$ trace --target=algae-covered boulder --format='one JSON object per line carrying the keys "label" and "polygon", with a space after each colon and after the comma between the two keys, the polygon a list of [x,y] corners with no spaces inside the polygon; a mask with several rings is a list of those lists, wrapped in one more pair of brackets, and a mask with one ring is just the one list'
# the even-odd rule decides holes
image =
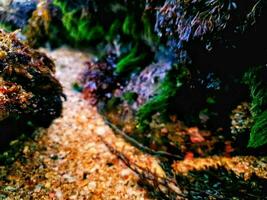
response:
{"label": "algae-covered boulder", "polygon": [[36,5],[38,1],[39,0],[30,0],[32,1],[24,0],[3,0],[5,1],[0,1],[0,23],[4,24],[10,28],[13,29],[23,28],[27,23],[28,20],[31,16],[32,12],[36,9]]}
{"label": "algae-covered boulder", "polygon": [[[150,63],[156,61],[162,48],[168,59],[159,65],[148,65],[136,64],[138,50],[135,50],[134,45],[130,46],[131,51],[118,61],[114,67],[119,79],[123,76],[122,88],[113,91],[112,96],[106,103],[107,110],[114,107],[116,115],[122,116],[132,114],[131,121],[138,121],[137,126],[145,130],[150,126],[153,116],[158,113],[163,121],[172,121],[173,116],[182,121],[188,126],[196,126],[207,129],[226,138],[245,138],[242,142],[247,143],[250,136],[249,147],[259,147],[267,144],[266,126],[267,122],[266,113],[266,64],[266,37],[265,20],[267,15],[266,10],[266,1],[257,0],[240,2],[232,1],[209,0],[189,1],[165,0],[154,1],[148,0],[143,13],[151,11],[150,20],[154,25],[154,30],[158,36],[158,43],[154,43],[155,48],[151,48],[152,52]],[[125,33],[132,31],[130,16],[123,24],[123,29]],[[134,21],[139,21],[140,16],[134,16]],[[124,122],[119,125],[126,127]],[[243,108],[243,102],[248,102]],[[134,63],[130,67],[127,63]],[[114,113],[112,120],[116,117]],[[130,58],[134,61],[129,62]],[[170,66],[166,65],[171,62]]]}
{"label": "algae-covered boulder", "polygon": [[[55,68],[54,62],[44,54],[30,48],[19,41],[16,37],[15,33],[8,34],[1,30],[0,31],[0,131],[0,136],[6,132],[4,131],[9,131],[18,124],[28,124],[30,123],[39,126],[48,126],[54,118],[60,117],[62,105],[62,88],[60,84],[54,76]],[[11,125],[6,126],[5,122],[7,122]]]}

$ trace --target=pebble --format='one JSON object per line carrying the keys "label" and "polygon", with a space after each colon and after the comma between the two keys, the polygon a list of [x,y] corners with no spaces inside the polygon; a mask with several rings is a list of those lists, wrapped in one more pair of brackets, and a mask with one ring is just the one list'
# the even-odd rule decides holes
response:
{"label": "pebble", "polygon": [[92,182],[88,183],[88,189],[91,190],[95,190],[96,186],[97,186],[96,182]]}

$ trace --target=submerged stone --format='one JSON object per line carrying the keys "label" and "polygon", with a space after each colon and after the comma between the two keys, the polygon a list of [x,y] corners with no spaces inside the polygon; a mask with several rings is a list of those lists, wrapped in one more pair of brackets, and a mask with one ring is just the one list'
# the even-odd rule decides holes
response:
{"label": "submerged stone", "polygon": [[52,120],[60,116],[62,107],[62,87],[58,81],[54,76],[55,70],[55,66],[52,60],[48,58],[45,54],[32,49],[22,43],[16,38],[15,33],[8,34],[1,30],[0,31],[0,134],[0,138],[1,144],[4,140],[5,134],[12,134],[13,130],[14,132],[23,131],[20,127],[28,126],[30,120],[32,125],[43,126],[48,126]]}

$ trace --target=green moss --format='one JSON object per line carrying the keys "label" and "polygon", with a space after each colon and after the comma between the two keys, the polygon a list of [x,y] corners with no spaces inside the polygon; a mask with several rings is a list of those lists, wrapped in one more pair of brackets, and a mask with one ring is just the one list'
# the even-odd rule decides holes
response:
{"label": "green moss", "polygon": [[259,147],[267,143],[267,110],[263,112],[255,117],[254,118],[254,124],[251,130],[249,143],[248,146],[254,148]]}
{"label": "green moss", "polygon": [[[106,1],[104,8],[101,2],[96,1],[84,2],[77,2],[58,0],[53,0],[53,5],[58,8],[61,13],[59,18],[51,16],[51,25],[45,36],[42,40],[48,40],[52,44],[56,43],[59,38],[61,43],[65,43],[76,46],[87,46],[91,44],[98,44],[107,42],[111,42],[119,35],[119,41],[121,44],[138,43],[146,43],[153,40],[153,39],[156,34],[153,34],[153,26],[149,19],[148,15],[143,14],[145,5],[145,2],[134,2],[126,3],[122,1],[117,2],[111,1]],[[145,57],[144,55],[139,57],[136,55],[132,62],[137,62]],[[36,40],[40,36],[38,35],[33,39]],[[123,66],[123,61],[119,64]],[[37,31],[39,25],[37,23]],[[41,33],[44,33],[42,29]],[[149,45],[153,43],[151,41]]]}
{"label": "green moss", "polygon": [[207,97],[206,102],[209,104],[215,104],[216,102],[215,98],[213,97]]}
{"label": "green moss", "polygon": [[58,7],[63,11],[61,12],[66,12],[67,8],[67,2],[62,1],[58,0],[53,0],[53,5],[54,5]]}
{"label": "green moss", "polygon": [[248,86],[249,86],[252,100],[251,109],[252,114],[253,116],[257,116],[258,114],[262,113],[263,109],[263,107],[266,107],[267,103],[267,84],[262,76],[267,73],[267,72],[264,72],[265,69],[263,67],[259,66],[249,70],[246,74],[245,72],[244,81]]}
{"label": "green moss", "polygon": [[267,71],[264,66],[258,66],[260,67],[255,67],[251,69],[246,73],[245,74],[244,78],[244,82],[249,86],[252,100],[251,105],[251,112],[253,117],[254,123],[251,129],[250,138],[248,146],[254,148],[267,144],[267,82],[266,84]]}
{"label": "green moss", "polygon": [[99,39],[103,39],[105,34],[104,35],[105,32],[102,26],[98,25],[89,15],[85,17],[82,16],[82,14],[81,10],[77,9],[68,9],[67,2],[59,1],[61,0],[57,0],[52,3],[58,7],[59,7],[62,12],[62,23],[66,30],[66,33],[70,39],[75,41],[76,42],[80,42],[84,41],[91,42]]}
{"label": "green moss", "polygon": [[128,72],[128,73],[132,71],[135,68],[143,61],[146,59],[147,55],[146,53],[142,52],[140,53],[142,54],[138,54],[138,45],[137,45],[133,48],[132,48],[130,52],[125,56],[121,58],[118,62],[116,66],[115,72],[118,74],[124,74]]}
{"label": "green moss", "polygon": [[121,20],[116,19],[112,24],[109,29],[108,34],[106,36],[106,40],[109,42],[111,42],[116,36],[119,32],[120,29],[122,25],[120,21]]}
{"label": "green moss", "polygon": [[155,35],[153,22],[151,22],[151,16],[149,16],[145,11],[142,16],[136,16],[132,14],[127,16],[124,20],[122,26],[122,33],[126,35],[126,36],[130,36],[132,39],[137,40],[143,40],[150,44],[151,45],[155,45],[159,42],[159,38],[156,34]]}
{"label": "green moss", "polygon": [[182,86],[184,79],[188,74],[188,69],[182,66],[178,66],[178,70],[175,66],[176,69],[170,71],[163,82],[161,84],[157,91],[155,96],[150,100],[142,106],[140,108],[138,111],[137,115],[138,121],[138,128],[142,130],[146,129],[148,126],[149,122],[151,119],[152,115],[158,112],[162,114],[166,114],[167,110],[168,111],[170,99],[174,97],[176,94],[179,88]]}
{"label": "green moss", "polygon": [[12,31],[12,27],[10,25],[2,23],[0,23],[0,29],[2,29],[6,32],[11,32]]}
{"label": "green moss", "polygon": [[127,92],[123,94],[123,99],[127,101],[130,105],[131,104],[137,99],[138,95],[136,93],[132,92]]}
{"label": "green moss", "polygon": [[133,36],[134,37],[137,32],[136,21],[135,17],[132,15],[128,15],[125,19],[123,23],[122,30],[125,35]]}
{"label": "green moss", "polygon": [[146,129],[148,125],[152,115],[158,112],[162,113],[166,112],[167,107],[169,98],[175,95],[175,88],[172,84],[172,83],[165,81],[162,85],[160,89],[160,93],[153,98],[139,109],[137,114],[138,118],[139,125],[138,128],[142,130]]}
{"label": "green moss", "polygon": [[104,30],[102,26],[98,25],[97,25],[93,27],[88,31],[87,35],[86,40],[90,41],[94,41],[98,40],[103,39],[105,34],[104,35]]}
{"label": "green moss", "polygon": [[109,111],[113,110],[115,108],[121,103],[121,99],[118,97],[113,97],[109,100],[108,101],[106,106],[106,110]]}
{"label": "green moss", "polygon": [[154,45],[158,44],[159,42],[159,38],[156,33],[155,35],[154,28],[153,24],[152,26],[153,22],[152,24],[150,17],[145,13],[142,17],[143,31],[143,36],[142,36],[144,40],[148,42],[149,44]]}

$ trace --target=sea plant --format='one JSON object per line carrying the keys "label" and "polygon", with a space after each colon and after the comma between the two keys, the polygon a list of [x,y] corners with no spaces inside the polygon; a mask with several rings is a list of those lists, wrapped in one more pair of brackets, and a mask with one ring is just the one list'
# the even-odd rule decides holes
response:
{"label": "sea plant", "polygon": [[160,113],[163,115],[167,113],[168,110],[169,112],[170,101],[177,93],[179,89],[183,84],[188,77],[189,76],[189,72],[187,68],[186,67],[181,65],[177,65],[171,70],[163,81],[158,88],[154,96],[148,101],[140,107],[137,113],[138,125],[141,130],[145,130],[147,128],[153,114]]}
{"label": "sea plant", "polygon": [[115,72],[118,74],[123,74],[127,73],[130,74],[130,72],[139,67],[142,62],[144,63],[149,56],[149,50],[145,51],[143,50],[146,50],[139,47],[141,46],[137,44],[137,45],[130,49],[130,52],[124,56],[121,56],[116,65],[116,67]]}
{"label": "sea plant", "polygon": [[249,69],[248,72],[245,73],[244,78],[245,83],[249,86],[252,101],[251,104],[251,108],[250,108],[254,122],[252,127],[251,129],[250,138],[248,146],[251,147],[256,148],[254,147],[259,147],[267,143],[267,89],[267,85],[265,81],[267,78],[267,73],[266,66],[262,65],[264,66],[260,66]]}
{"label": "sea plant", "polygon": [[85,96],[90,102],[92,105],[96,105],[100,99],[102,100],[106,99],[110,99],[112,90],[116,88],[117,87],[117,83],[116,76],[114,76],[114,69],[112,65],[112,63],[100,61],[95,62],[91,61],[85,63],[87,67],[83,73],[82,74],[79,82],[83,87],[82,91]]}

